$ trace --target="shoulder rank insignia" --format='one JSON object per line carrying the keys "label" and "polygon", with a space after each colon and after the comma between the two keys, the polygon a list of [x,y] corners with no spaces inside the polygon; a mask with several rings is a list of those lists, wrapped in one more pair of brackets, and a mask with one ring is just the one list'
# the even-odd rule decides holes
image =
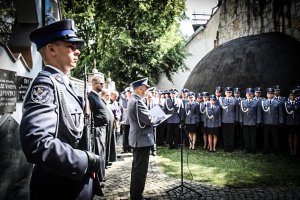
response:
{"label": "shoulder rank insignia", "polygon": [[39,103],[44,103],[48,101],[50,97],[50,90],[49,86],[43,85],[37,85],[33,86],[31,93],[31,97],[32,101]]}
{"label": "shoulder rank insignia", "polygon": [[55,74],[55,78],[59,83],[63,84],[64,83],[63,79],[61,75],[57,74],[56,76]]}

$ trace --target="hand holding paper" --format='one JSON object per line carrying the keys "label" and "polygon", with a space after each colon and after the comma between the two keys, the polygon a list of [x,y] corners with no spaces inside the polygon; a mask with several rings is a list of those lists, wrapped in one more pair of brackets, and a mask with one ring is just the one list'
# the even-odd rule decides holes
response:
{"label": "hand holding paper", "polygon": [[149,110],[149,115],[150,115],[152,120],[151,121],[153,124],[153,126],[157,126],[161,123],[167,119],[171,116],[171,114],[167,115],[164,112],[158,104],[157,106],[156,106]]}

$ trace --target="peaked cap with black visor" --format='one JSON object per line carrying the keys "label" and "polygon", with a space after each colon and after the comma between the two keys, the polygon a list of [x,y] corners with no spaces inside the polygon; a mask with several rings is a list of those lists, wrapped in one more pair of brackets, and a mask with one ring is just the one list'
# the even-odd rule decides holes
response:
{"label": "peaked cap with black visor", "polygon": [[85,41],[79,38],[78,38],[76,34],[76,30],[74,22],[72,19],[63,19],[63,20],[55,22],[51,24],[37,29],[32,32],[29,37],[32,42],[36,44],[37,48],[38,49],[39,49],[49,43],[60,40],[63,41],[67,42],[74,43],[79,47],[83,45]]}

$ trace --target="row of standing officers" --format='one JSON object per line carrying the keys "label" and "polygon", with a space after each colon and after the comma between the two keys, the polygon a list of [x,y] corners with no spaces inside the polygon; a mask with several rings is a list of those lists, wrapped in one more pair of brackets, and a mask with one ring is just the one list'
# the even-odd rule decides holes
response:
{"label": "row of standing officers", "polygon": [[[272,152],[277,156],[281,149],[288,150],[291,155],[297,155],[297,149],[300,120],[299,86],[290,90],[288,98],[280,96],[280,89],[278,85],[266,89],[266,98],[262,98],[262,88],[245,88],[246,98],[240,96],[241,91],[239,88],[225,87],[224,92],[225,96],[221,96],[223,89],[219,86],[216,87],[215,94],[211,95],[207,92],[204,92],[196,94],[185,89],[182,90],[182,97],[178,99],[178,89],[172,89],[165,91],[149,88],[146,96],[145,101],[149,108],[159,104],[166,114],[171,114],[171,117],[157,127],[155,132],[156,142],[157,145],[167,144],[170,149],[178,148],[180,141],[180,135],[183,134],[186,144],[190,149],[194,149],[197,142],[197,135],[202,135],[203,148],[207,149],[211,152],[215,152],[218,146],[222,146],[225,152],[231,152],[238,146],[243,146],[246,153],[257,153],[258,146],[262,146],[263,153],[268,153]],[[123,127],[124,137],[123,144],[125,153],[131,150],[128,144],[127,133],[129,129],[129,125],[126,121],[126,103],[130,97],[131,89],[126,88],[121,99],[120,104],[123,115]],[[155,147],[152,152],[155,156]]]}

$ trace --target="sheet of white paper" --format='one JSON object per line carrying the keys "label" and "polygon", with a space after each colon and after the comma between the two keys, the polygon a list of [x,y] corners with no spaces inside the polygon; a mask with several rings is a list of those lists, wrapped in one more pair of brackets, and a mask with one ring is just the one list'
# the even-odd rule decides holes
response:
{"label": "sheet of white paper", "polygon": [[156,106],[149,110],[149,115],[150,115],[154,122],[153,127],[157,126],[161,123],[167,119],[172,115],[170,114],[166,115],[159,105]]}
{"label": "sheet of white paper", "polygon": [[165,116],[165,113],[164,112],[159,105],[154,106],[152,109],[149,110],[149,114],[154,117],[160,117]]}

